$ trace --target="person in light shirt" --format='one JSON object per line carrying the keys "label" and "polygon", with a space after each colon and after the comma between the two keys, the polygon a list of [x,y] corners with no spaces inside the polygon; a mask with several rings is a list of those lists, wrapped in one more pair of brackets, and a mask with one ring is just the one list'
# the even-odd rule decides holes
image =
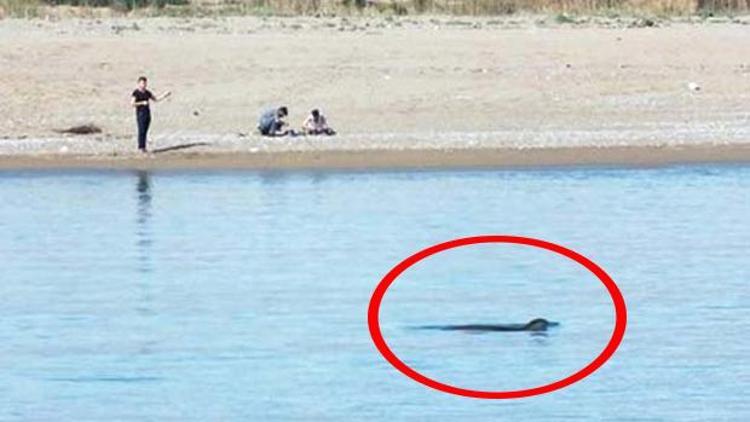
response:
{"label": "person in light shirt", "polygon": [[328,126],[326,118],[318,109],[314,109],[302,124],[303,133],[310,135],[326,135],[330,136],[335,135],[336,132]]}

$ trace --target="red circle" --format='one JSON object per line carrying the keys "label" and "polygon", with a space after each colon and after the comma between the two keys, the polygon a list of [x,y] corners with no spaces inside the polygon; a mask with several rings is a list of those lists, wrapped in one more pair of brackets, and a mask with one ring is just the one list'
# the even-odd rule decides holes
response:
{"label": "red circle", "polygon": [[[468,397],[484,399],[513,399],[533,396],[548,393],[571,385],[590,375],[611,358],[624,337],[627,322],[627,311],[624,299],[618,287],[611,277],[599,266],[584,256],[572,250],[556,244],[535,238],[505,235],[486,235],[455,239],[426,248],[405,259],[388,272],[374,290],[368,308],[368,325],[371,337],[378,350],[388,362],[406,376],[428,387],[447,393]],[[384,295],[393,282],[406,270],[421,260],[443,251],[464,246],[485,243],[507,243],[524,245],[544,249],[564,256],[584,266],[603,283],[612,299],[615,311],[615,324],[612,336],[603,350],[594,360],[578,371],[560,380],[536,387],[518,390],[502,391],[487,391],[467,389],[443,383],[423,375],[407,365],[396,356],[386,343],[380,328],[379,313]]]}

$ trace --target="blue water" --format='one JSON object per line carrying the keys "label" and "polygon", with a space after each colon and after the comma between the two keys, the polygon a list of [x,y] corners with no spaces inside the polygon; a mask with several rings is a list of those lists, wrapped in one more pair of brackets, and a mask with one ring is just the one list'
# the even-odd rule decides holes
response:
{"label": "blue water", "polygon": [[[158,172],[1,172],[0,182],[0,420],[124,420],[145,421],[294,420],[335,421],[395,420],[550,421],[577,419],[624,421],[750,420],[747,392],[750,387],[750,225],[750,168],[701,166],[654,169],[575,169],[553,170],[350,173]],[[548,395],[512,401],[479,401],[432,391],[400,374],[381,357],[370,340],[366,324],[367,305],[374,286],[399,261],[419,249],[448,239],[479,234],[515,234],[546,239],[574,249],[600,264],[617,281],[629,306],[629,327],[621,347],[611,360],[586,380]],[[593,359],[611,336],[614,318],[611,300],[599,281],[577,264],[540,250],[508,245],[486,245],[449,251],[410,267],[385,296],[380,320],[388,343],[405,362],[434,379],[468,388],[493,390],[525,388],[565,377]],[[524,322],[538,315],[561,323],[544,335],[508,333],[478,335],[416,329],[419,325],[488,322]]]}

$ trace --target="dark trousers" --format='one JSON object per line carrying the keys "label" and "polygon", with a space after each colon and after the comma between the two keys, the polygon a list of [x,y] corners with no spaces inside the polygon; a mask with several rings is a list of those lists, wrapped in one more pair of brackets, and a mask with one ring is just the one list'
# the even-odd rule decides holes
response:
{"label": "dark trousers", "polygon": [[283,123],[279,121],[275,121],[269,125],[265,127],[259,126],[258,128],[261,134],[265,136],[276,136],[283,128]]}
{"label": "dark trousers", "polygon": [[147,142],[147,133],[150,125],[151,119],[150,113],[144,112],[138,112],[136,115],[137,120],[138,132],[138,148],[145,151]]}

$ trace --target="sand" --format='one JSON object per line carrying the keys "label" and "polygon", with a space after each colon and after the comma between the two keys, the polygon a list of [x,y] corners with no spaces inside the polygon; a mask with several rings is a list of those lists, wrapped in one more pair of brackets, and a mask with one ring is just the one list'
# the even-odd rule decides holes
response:
{"label": "sand", "polygon": [[[0,167],[160,167],[321,168],[446,167],[593,164],[653,165],[692,162],[750,162],[750,19],[728,22],[660,22],[656,28],[630,27],[631,21],[604,20],[578,25],[558,25],[532,16],[500,19],[439,18],[399,19],[371,18],[238,18],[186,19],[177,18],[26,20],[0,20]],[[322,108],[341,135],[331,138],[263,139],[253,134],[258,114],[265,106],[288,104],[293,125],[299,125],[310,108]],[[128,97],[139,74],[149,75],[153,91],[172,90],[173,97],[153,107],[151,147],[162,152],[141,158],[135,152],[135,121]],[[56,131],[80,124],[94,124],[103,128],[103,135],[62,136]]]}
{"label": "sand", "polygon": [[425,150],[330,150],[323,152],[311,152],[293,151],[233,154],[220,152],[171,154],[167,156],[133,156],[119,157],[87,155],[26,155],[0,156],[0,170],[51,169],[128,169],[151,170],[167,169],[174,170],[246,169],[257,170],[397,170],[401,169],[540,168],[577,166],[656,167],[692,164],[737,164],[750,162],[750,146],[740,146],[636,147],[576,148],[503,149]]}

